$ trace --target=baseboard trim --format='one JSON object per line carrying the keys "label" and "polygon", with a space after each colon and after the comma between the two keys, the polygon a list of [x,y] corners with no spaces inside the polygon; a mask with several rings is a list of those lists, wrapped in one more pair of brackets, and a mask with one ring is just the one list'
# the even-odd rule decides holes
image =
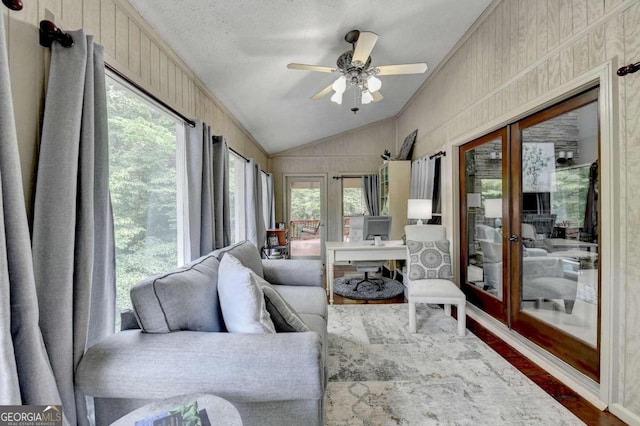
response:
{"label": "baseboard trim", "polygon": [[632,412],[623,406],[617,403],[609,405],[609,411],[623,421],[631,425],[640,425],[640,415]]}
{"label": "baseboard trim", "polygon": [[467,304],[467,315],[532,361],[553,376],[569,387],[600,410],[605,410],[609,405],[600,399],[600,386],[595,382],[578,372],[569,365],[559,359],[537,347],[515,332],[508,329],[501,323],[486,314],[473,305]]}

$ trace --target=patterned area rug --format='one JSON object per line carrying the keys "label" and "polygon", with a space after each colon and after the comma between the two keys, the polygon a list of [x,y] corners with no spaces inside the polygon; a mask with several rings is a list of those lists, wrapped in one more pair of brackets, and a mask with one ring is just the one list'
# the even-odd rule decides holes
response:
{"label": "patterned area rug", "polygon": [[387,277],[375,277],[378,279],[383,279],[384,283],[379,291],[377,285],[367,282],[360,284],[357,291],[354,290],[356,284],[362,277],[356,280],[354,277],[339,278],[334,280],[334,293],[353,299],[366,300],[379,300],[392,298],[404,293],[404,287],[402,283]]}
{"label": "patterned area rug", "polygon": [[470,332],[464,338],[456,335],[456,320],[445,316],[442,309],[418,304],[418,334],[408,333],[408,306],[404,304],[381,305],[333,305],[329,307],[329,382],[325,400],[327,425],[582,425],[582,422]]}

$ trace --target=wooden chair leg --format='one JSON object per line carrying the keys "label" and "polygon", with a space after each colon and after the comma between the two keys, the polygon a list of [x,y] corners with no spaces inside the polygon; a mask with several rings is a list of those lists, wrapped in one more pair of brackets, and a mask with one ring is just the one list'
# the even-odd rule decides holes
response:
{"label": "wooden chair leg", "polygon": [[409,307],[409,332],[412,333],[416,333],[416,306],[414,302],[410,302],[408,303]]}

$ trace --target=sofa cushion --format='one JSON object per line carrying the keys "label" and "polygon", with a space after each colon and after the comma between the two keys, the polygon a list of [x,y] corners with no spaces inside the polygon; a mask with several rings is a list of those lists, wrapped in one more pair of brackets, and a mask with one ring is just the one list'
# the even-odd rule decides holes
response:
{"label": "sofa cushion", "polygon": [[410,255],[409,262],[409,280],[428,279],[453,279],[451,263],[451,259],[448,240],[434,241],[421,241],[407,240],[407,247]]}
{"label": "sofa cushion", "polygon": [[289,304],[300,314],[313,314],[321,316],[322,318],[327,319],[328,311],[326,300],[326,289],[319,287],[307,287],[283,285],[273,285],[273,288],[278,291]]}
{"label": "sofa cushion", "polygon": [[270,283],[253,273],[252,277],[259,285],[263,292],[265,299],[266,307],[271,317],[277,332],[304,332],[310,330],[297,313],[273,287]]}
{"label": "sofa cushion", "polygon": [[239,260],[241,264],[247,267],[257,274],[260,277],[264,277],[261,255],[255,245],[248,241],[243,241],[217,250],[212,253],[221,261],[226,253],[232,254],[235,258]]}
{"label": "sofa cushion", "polygon": [[183,330],[215,332],[224,330],[224,325],[221,314],[216,285],[218,277],[219,261],[212,253],[171,271],[151,277],[139,282],[131,289],[130,294],[133,307],[141,329],[148,333],[167,333],[173,331]]}
{"label": "sofa cushion", "polygon": [[218,283],[218,291],[223,317],[228,331],[236,333],[275,333],[275,327],[266,308],[264,294],[257,280],[257,276],[252,270],[245,266],[231,253],[227,252],[222,258],[220,263]]}

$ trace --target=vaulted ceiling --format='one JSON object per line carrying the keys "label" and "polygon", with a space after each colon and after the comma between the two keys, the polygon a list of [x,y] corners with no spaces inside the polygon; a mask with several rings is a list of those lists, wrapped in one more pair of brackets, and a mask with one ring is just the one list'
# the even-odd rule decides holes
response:
{"label": "vaulted ceiling", "polygon": [[[451,49],[492,0],[271,0],[267,1],[251,0],[129,0],[132,4],[176,52],[226,108],[253,136],[268,154],[272,154],[397,115]],[[343,38],[352,29],[376,32],[379,37],[371,55],[372,65],[381,65],[426,62],[429,68],[424,74],[412,75],[381,76],[383,101],[360,106],[359,112],[354,115],[350,110],[354,105],[353,90],[346,91],[342,106],[331,102],[329,95],[317,101],[310,98],[337,78],[337,74],[290,70],[286,65],[292,62],[335,67],[337,58],[352,47]]]}

